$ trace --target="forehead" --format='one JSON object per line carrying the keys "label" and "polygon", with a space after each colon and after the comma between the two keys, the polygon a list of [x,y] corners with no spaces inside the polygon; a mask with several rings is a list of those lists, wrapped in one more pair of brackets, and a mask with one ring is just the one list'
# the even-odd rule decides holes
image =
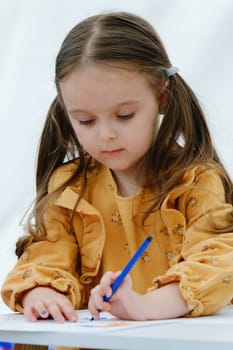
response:
{"label": "forehead", "polygon": [[110,103],[124,102],[124,99],[135,99],[142,98],[146,93],[154,91],[150,80],[146,73],[139,72],[138,70],[133,69],[129,69],[125,66],[115,66],[103,64],[95,64],[87,64],[75,69],[62,79],[59,84],[62,96],[65,103],[67,105],[71,108],[75,105],[85,104],[85,102],[105,103],[107,107]]}

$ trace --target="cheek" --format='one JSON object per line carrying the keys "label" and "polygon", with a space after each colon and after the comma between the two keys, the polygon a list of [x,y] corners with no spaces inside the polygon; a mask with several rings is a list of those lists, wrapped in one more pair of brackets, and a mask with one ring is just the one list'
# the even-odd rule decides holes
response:
{"label": "cheek", "polygon": [[78,129],[76,126],[75,132],[80,144],[82,145],[82,146],[87,152],[92,154],[96,147],[95,137],[93,136],[91,132],[88,132],[84,129],[86,128],[79,127]]}
{"label": "cheek", "polygon": [[145,152],[149,149],[154,142],[158,131],[158,124],[155,120],[153,123],[149,123],[146,125],[144,125],[144,131],[135,136],[136,141],[137,139],[138,148],[142,147],[140,148]]}
{"label": "cheek", "polygon": [[150,116],[152,117],[147,118],[147,120],[146,120],[142,118],[143,121],[141,122],[140,123],[135,131],[134,135],[131,136],[135,138],[135,139],[139,141],[140,140],[143,144],[147,144],[147,145],[152,143],[158,131],[159,125],[158,120],[158,116],[154,117],[154,115]]}
{"label": "cheek", "polygon": [[80,143],[82,144],[84,140],[85,140],[87,136],[86,137],[86,132],[85,128],[81,125],[80,125],[79,121],[78,121],[74,119],[70,118],[70,121],[72,125],[74,131]]}
{"label": "cheek", "polygon": [[70,118],[70,123],[71,121],[72,126],[77,138],[78,138],[79,143],[82,145],[84,140],[85,140],[85,132],[82,132],[82,131],[78,122],[71,119]]}
{"label": "cheek", "polygon": [[83,132],[79,129],[81,128],[75,127],[74,126],[74,130],[79,141],[82,146],[85,142],[87,138],[86,139],[85,132]]}
{"label": "cheek", "polygon": [[74,131],[75,131],[75,132],[77,136],[77,128],[78,130],[77,124],[78,124],[76,120],[74,120],[70,117],[69,116],[69,120],[72,126]]}

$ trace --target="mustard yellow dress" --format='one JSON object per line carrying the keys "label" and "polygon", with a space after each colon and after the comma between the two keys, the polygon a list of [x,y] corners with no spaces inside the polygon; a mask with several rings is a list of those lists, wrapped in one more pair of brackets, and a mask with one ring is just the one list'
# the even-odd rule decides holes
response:
{"label": "mustard yellow dress", "polygon": [[[97,284],[102,274],[108,270],[118,271],[122,269],[136,249],[148,234],[155,236],[152,243],[132,271],[133,288],[140,293],[144,293],[149,289],[158,288],[173,281],[180,281],[180,290],[190,309],[189,316],[195,316],[212,314],[231,301],[233,294],[233,233],[219,233],[213,228],[212,220],[222,226],[228,222],[227,216],[232,210],[232,206],[225,203],[225,195],[223,185],[216,169],[204,167],[196,167],[186,172],[180,185],[174,188],[164,200],[160,209],[150,214],[142,227],[142,218],[151,203],[151,194],[142,190],[132,197],[122,197],[118,195],[116,185],[110,170],[103,166],[93,172],[89,176],[87,189],[76,210],[73,222],[73,232],[70,234],[70,220],[73,208],[79,195],[80,183],[66,188],[53,205],[49,208],[46,218],[46,227],[48,240],[30,244],[13,269],[8,275],[2,288],[2,298],[12,310],[22,311],[21,298],[25,291],[39,285],[50,286],[67,295],[76,309],[87,307],[89,293],[92,287]],[[76,162],[64,165],[57,169],[49,184],[50,193],[68,178],[77,166]]]}

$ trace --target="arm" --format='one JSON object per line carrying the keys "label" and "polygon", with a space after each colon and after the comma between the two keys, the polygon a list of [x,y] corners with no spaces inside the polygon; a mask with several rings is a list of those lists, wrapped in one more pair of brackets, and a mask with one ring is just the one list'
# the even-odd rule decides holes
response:
{"label": "arm", "polygon": [[[25,307],[25,300],[28,300],[29,295],[34,294],[38,286],[49,288],[58,296],[59,295],[68,300],[72,308],[80,306],[82,295],[82,287],[78,282],[78,278],[76,270],[77,257],[79,253],[78,247],[76,239],[68,233],[69,229],[69,217],[67,209],[56,206],[52,206],[48,211],[47,216],[47,232],[48,240],[41,241],[33,243],[26,249],[13,269],[8,275],[2,289],[2,297],[6,304],[13,310],[23,312],[23,307]],[[40,307],[45,308],[46,304]]]}
{"label": "arm", "polygon": [[[131,288],[122,284],[123,292],[113,296],[111,305],[101,304],[103,295],[107,293],[111,294],[109,289],[115,278],[114,274],[110,276],[105,284],[95,288],[92,293],[89,305],[90,310],[94,317],[98,315],[98,308],[103,309],[111,307],[111,311],[122,316],[138,319],[140,313],[144,317],[166,318],[177,317],[187,314],[194,316],[205,315],[214,313],[231,301],[233,286],[233,234],[230,229],[225,233],[218,232],[212,221],[221,226],[233,225],[228,216],[232,211],[232,206],[225,203],[224,190],[219,175],[211,169],[190,175],[184,185],[177,188],[166,198],[161,209],[161,215],[166,226],[168,234],[172,244],[174,258],[170,262],[170,267],[165,274],[154,279],[154,285],[149,293],[141,296],[133,292]],[[118,304],[114,298],[118,298]],[[116,309],[119,304],[119,310]]]}
{"label": "arm", "polygon": [[[38,318],[40,313],[40,309],[44,310],[46,305],[39,305],[36,310],[32,306],[35,300],[31,303],[31,295],[37,295],[35,290],[40,290],[42,296],[42,291],[46,291],[54,296],[69,302],[70,308],[76,307],[80,304],[81,300],[82,287],[79,285],[76,270],[76,264],[79,251],[76,237],[69,234],[70,228],[70,215],[71,211],[61,205],[51,205],[46,212],[45,225],[47,238],[44,240],[35,242],[26,248],[24,252],[13,269],[8,275],[3,285],[1,293],[4,301],[12,310],[23,312],[23,308],[31,319]],[[48,192],[51,193],[69,178],[74,170],[72,164],[63,166],[55,171],[49,182]],[[77,216],[76,220],[80,230],[82,230],[82,223]]]}
{"label": "arm", "polygon": [[129,276],[125,279],[115,294],[111,298],[110,302],[103,302],[103,295],[111,295],[111,290],[110,286],[117,277],[118,273],[107,272],[103,276],[99,285],[92,290],[88,306],[91,313],[96,320],[99,316],[99,310],[103,310],[110,311],[112,314],[121,319],[144,320],[165,319],[179,317],[185,315],[190,311],[187,306],[185,301],[181,295],[178,282],[168,284],[159,289],[143,294],[136,293],[132,288],[131,280]]}
{"label": "arm", "polygon": [[[12,310],[22,312],[26,310],[28,318],[34,320],[40,316],[48,316],[48,312],[55,318],[62,320],[61,315],[58,315],[57,311],[51,311],[51,304],[50,299],[58,299],[58,309],[60,309],[60,303],[69,301],[73,308],[80,308],[86,307],[90,289],[99,272],[100,260],[104,243],[104,224],[98,211],[86,201],[82,199],[74,215],[73,222],[73,231],[70,235],[70,220],[71,214],[79,195],[78,191],[78,187],[73,188],[67,187],[55,202],[47,211],[45,223],[47,236],[47,240],[36,242],[27,247],[14,268],[7,277],[2,289],[2,296],[4,301]],[[50,182],[49,191],[51,192],[61,184],[59,182],[65,182],[64,177],[69,177],[69,173],[71,164],[62,167],[60,175],[59,168],[55,173]],[[38,289],[40,291],[39,295],[44,295],[42,304],[37,304],[36,310],[32,309],[35,302]],[[64,309],[63,317],[71,319],[71,318]],[[41,315],[41,311],[47,310],[47,314]]]}
{"label": "arm", "polygon": [[174,190],[163,204],[161,214],[168,228],[168,232],[174,239],[174,258],[170,263],[170,267],[165,274],[154,279],[155,288],[159,288],[173,282],[178,281],[181,293],[187,304],[190,310],[189,316],[196,316],[213,314],[230,302],[232,298],[233,282],[233,234],[232,205],[225,203],[225,194],[221,178],[215,169],[199,168],[193,170],[193,174],[189,175],[185,184],[183,194],[178,193],[182,190],[182,187]]}

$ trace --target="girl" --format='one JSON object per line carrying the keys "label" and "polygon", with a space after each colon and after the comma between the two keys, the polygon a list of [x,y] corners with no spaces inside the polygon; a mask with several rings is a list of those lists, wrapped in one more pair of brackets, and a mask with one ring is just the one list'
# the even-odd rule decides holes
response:
{"label": "girl", "polygon": [[[152,27],[140,17],[127,13],[110,13],[89,17],[73,28],[64,41],[56,60],[56,80],[57,95],[50,107],[41,138],[37,167],[37,195],[34,207],[26,228],[28,233],[17,242],[16,253],[19,258],[18,262],[7,278],[2,289],[2,297],[12,310],[22,311],[30,321],[50,317],[59,322],[76,320],[75,309],[88,307],[94,318],[99,318],[99,310],[110,310],[112,314],[124,319],[142,320],[205,315],[214,313],[232,300],[233,292],[233,192],[232,183],[214,148],[203,113],[196,97],[171,63],[160,39]],[[136,249],[148,234],[154,235],[153,242],[109,302],[103,302],[103,295],[111,295],[111,285]]]}

